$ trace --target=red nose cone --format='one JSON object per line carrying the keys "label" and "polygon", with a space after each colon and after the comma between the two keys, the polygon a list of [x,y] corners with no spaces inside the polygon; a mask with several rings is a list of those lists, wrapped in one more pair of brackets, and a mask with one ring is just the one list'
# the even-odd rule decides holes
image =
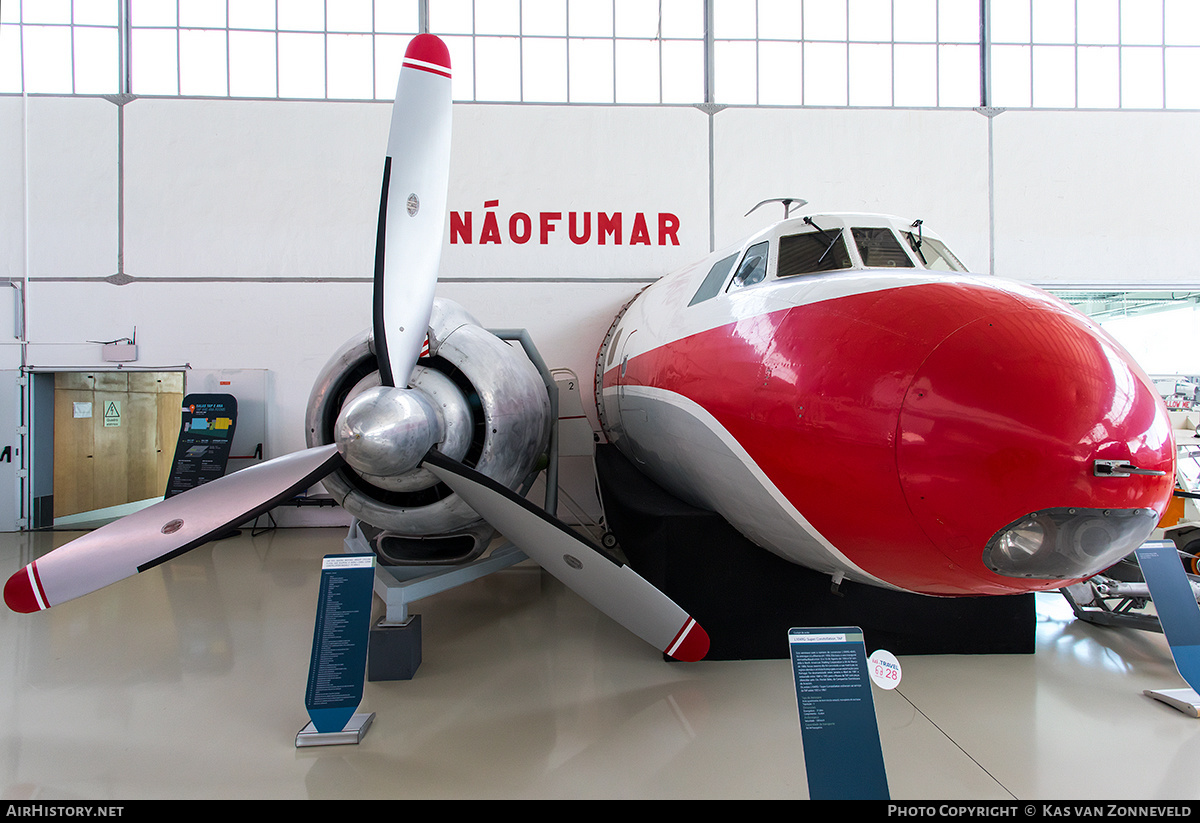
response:
{"label": "red nose cone", "polygon": [[26,566],[11,576],[4,586],[4,599],[6,604],[12,611],[20,613],[32,613],[43,609],[35,594],[32,581],[33,569]]}
{"label": "red nose cone", "polygon": [[[1119,346],[1084,319],[1048,304],[994,315],[967,324],[944,340],[918,369],[901,409],[897,460],[907,502],[921,528],[951,564],[997,586],[1030,587],[1030,582],[992,574],[982,561],[980,549],[1007,526],[1028,515],[1050,509],[1141,512],[1152,523],[1158,521],[1150,509],[1162,512],[1173,488],[1174,446],[1165,407],[1148,379]],[[1139,468],[1163,472],[1161,476],[1096,477],[1094,462],[1107,459],[1131,463]],[[1093,561],[1081,553],[1062,567],[1087,576],[1105,568],[1086,568]],[[1065,582],[1047,579],[1044,588],[1057,588]]]}

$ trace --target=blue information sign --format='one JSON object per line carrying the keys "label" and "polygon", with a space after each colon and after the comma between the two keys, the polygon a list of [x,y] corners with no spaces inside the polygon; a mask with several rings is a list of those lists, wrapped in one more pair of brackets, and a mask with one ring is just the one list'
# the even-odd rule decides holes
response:
{"label": "blue information sign", "polygon": [[862,630],[855,627],[834,628],[794,628],[788,631],[810,799],[890,799],[873,701]]}
{"label": "blue information sign", "polygon": [[306,707],[314,727],[320,733],[339,732],[346,728],[362,699],[370,624],[375,564],[375,556],[371,554],[353,555],[329,555],[323,559],[320,591],[306,695]]}
{"label": "blue information sign", "polygon": [[1183,567],[1175,544],[1170,541],[1154,541],[1145,544],[1135,552],[1145,580],[1149,588],[1153,603],[1179,673],[1193,690],[1200,693],[1200,607]]}

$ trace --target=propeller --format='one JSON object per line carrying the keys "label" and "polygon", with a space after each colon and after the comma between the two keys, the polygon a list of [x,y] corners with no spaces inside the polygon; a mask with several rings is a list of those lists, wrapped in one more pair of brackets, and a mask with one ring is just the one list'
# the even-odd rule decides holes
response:
{"label": "propeller", "polygon": [[385,161],[376,248],[373,320],[374,343],[382,385],[360,393],[344,406],[335,427],[335,443],[280,457],[205,484],[95,530],[39,558],[14,574],[4,587],[5,602],[14,612],[36,612],[94,591],[180,555],[268,509],[346,465],[366,478],[395,476],[423,464],[516,546],[596,607],[669,656],[686,661],[702,660],[709,648],[708,635],[683,609],[613,556],[496,481],[437,451],[443,435],[436,410],[421,391],[407,387],[425,341],[437,282],[447,203],[451,117],[450,59],[444,42],[424,33],[411,40],[400,72]]}
{"label": "propeller", "polygon": [[186,552],[273,507],[342,465],[342,458],[333,444],[276,458],[191,489],[90,532],[32,562],[11,576],[4,588],[5,603],[14,611],[25,613],[39,611],[83,595],[160,564]]}
{"label": "propeller", "polygon": [[449,177],[452,107],[449,52],[441,39],[424,33],[413,39],[405,53],[392,114],[383,179],[376,248],[373,332],[382,385],[405,387],[418,360],[429,323],[443,243]]}
{"label": "propeller", "polygon": [[615,557],[588,541],[568,526],[492,479],[432,450],[425,458],[424,465],[472,507],[477,513],[519,547],[532,559],[590,603],[644,640],[677,660],[692,662],[702,659],[709,650],[709,637],[690,615],[659,590]]}

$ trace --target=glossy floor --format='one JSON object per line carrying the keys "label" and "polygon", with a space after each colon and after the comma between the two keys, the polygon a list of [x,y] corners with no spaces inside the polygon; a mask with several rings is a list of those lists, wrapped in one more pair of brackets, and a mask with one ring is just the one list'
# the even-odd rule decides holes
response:
{"label": "glossy floor", "polygon": [[[361,708],[377,716],[360,745],[296,749],[295,735],[307,722],[304,700],[321,557],[342,548],[341,530],[297,529],[227,539],[82,599],[34,616],[0,613],[0,795],[5,799],[284,798],[805,798],[807,790],[791,668],[786,660],[672,664],[535,568],[517,567],[421,602],[424,662],[412,680],[368,683]],[[893,799],[1200,799],[1200,722],[1143,695],[1141,690],[1182,687],[1162,635],[1098,628],[1076,622],[1062,597],[1049,594],[1040,600],[1037,653],[1029,656],[927,656],[902,658],[903,681],[896,691],[874,693]],[[5,577],[71,534],[0,535],[0,572]]]}

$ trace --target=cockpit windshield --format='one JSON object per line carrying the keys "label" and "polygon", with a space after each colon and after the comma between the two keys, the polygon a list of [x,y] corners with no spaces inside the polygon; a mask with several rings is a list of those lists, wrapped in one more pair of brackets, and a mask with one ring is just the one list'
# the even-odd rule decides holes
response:
{"label": "cockpit windshield", "polygon": [[902,247],[899,240],[890,228],[866,228],[854,227],[852,233],[861,259],[865,267],[882,267],[913,268],[914,264]]}
{"label": "cockpit windshield", "polygon": [[781,233],[773,239],[759,239],[743,251],[723,257],[711,265],[688,305],[693,306],[707,301],[721,294],[776,280],[850,270],[860,265],[867,269],[915,269],[921,267],[932,271],[967,272],[966,268],[941,240],[923,234],[920,219],[907,226],[887,216],[857,215],[848,220],[838,215],[804,216],[802,231],[792,222],[784,225],[795,233]]}
{"label": "cockpit windshield", "polygon": [[909,244],[926,269],[940,271],[967,272],[966,268],[954,255],[943,242],[927,237],[923,237],[919,231],[907,231],[905,236]]}
{"label": "cockpit windshield", "polygon": [[780,237],[779,257],[776,275],[781,278],[832,271],[849,268],[852,264],[841,228],[826,232],[818,227],[816,231]]}

